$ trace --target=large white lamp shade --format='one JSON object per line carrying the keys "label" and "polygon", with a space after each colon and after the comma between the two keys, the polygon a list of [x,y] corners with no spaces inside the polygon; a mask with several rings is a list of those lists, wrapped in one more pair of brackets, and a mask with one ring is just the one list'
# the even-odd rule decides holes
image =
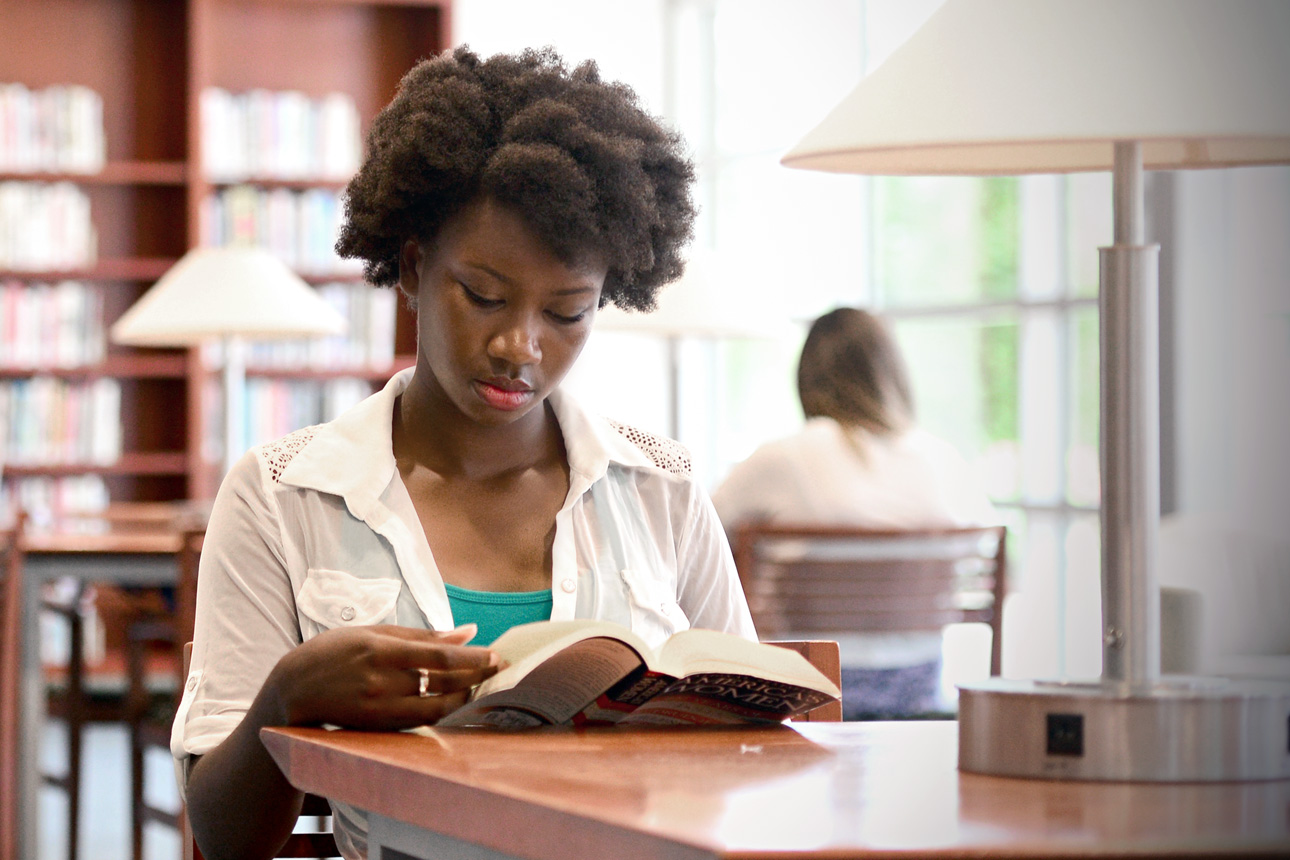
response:
{"label": "large white lamp shade", "polygon": [[862,82],[782,159],[786,166],[850,173],[941,175],[1009,174],[1112,170],[1115,244],[1100,251],[1103,676],[1096,683],[1005,681],[965,686],[960,697],[960,768],[993,774],[1063,778],[1171,781],[1290,778],[1290,690],[1284,685],[1160,676],[1157,565],[1159,505],[1158,245],[1144,245],[1142,171],[1146,168],[1179,169],[1290,163],[1290,2],[1270,0],[948,0],[911,39]]}
{"label": "large white lamp shade", "polygon": [[222,343],[224,356],[225,470],[241,452],[245,341],[345,334],[348,322],[278,258],[260,247],[235,246],[219,248],[200,248],[189,251],[155,285],[117,320],[110,329],[110,338],[117,343],[136,346],[167,347],[197,346],[214,340]]}
{"label": "large white lamp shade", "polygon": [[1290,3],[1274,0],[949,0],[902,46],[868,76],[782,158],[786,166],[836,172],[893,175],[989,175],[1111,170],[1115,141],[1139,141],[1146,169],[1180,169],[1286,163],[1290,158]]}

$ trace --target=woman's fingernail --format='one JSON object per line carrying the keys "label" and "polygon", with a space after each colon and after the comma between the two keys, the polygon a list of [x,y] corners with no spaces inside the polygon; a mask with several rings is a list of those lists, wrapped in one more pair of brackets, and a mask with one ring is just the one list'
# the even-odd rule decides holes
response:
{"label": "woman's fingernail", "polygon": [[451,632],[456,633],[469,632],[472,638],[477,634],[477,624],[473,623],[466,623],[455,627]]}

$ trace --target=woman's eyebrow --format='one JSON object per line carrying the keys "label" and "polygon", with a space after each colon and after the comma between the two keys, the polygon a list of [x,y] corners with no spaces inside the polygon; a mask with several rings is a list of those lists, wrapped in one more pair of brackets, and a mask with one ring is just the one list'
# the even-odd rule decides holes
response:
{"label": "woman's eyebrow", "polygon": [[592,293],[596,292],[596,287],[592,285],[586,284],[587,285],[573,286],[555,291],[554,295],[560,296],[577,295]]}
{"label": "woman's eyebrow", "polygon": [[[486,263],[467,262],[463,264],[468,268],[482,272],[499,281],[509,286],[516,284],[514,279],[498,271]],[[595,292],[597,288],[594,284],[584,283],[559,289],[552,293],[557,296],[582,295]]]}

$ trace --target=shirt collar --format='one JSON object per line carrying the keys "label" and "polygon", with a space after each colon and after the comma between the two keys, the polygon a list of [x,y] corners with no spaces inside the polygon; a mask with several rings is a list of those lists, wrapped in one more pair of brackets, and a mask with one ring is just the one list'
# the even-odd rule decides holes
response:
{"label": "shirt collar", "polygon": [[[365,519],[369,506],[383,494],[397,471],[392,448],[393,409],[396,399],[408,386],[415,368],[407,368],[394,375],[384,387],[331,421],[318,427],[309,443],[296,454],[280,474],[280,483],[342,496],[354,515]],[[548,397],[563,436],[570,467],[570,500],[577,498],[606,474],[610,463],[632,468],[658,469],[654,462],[603,418],[586,411],[574,397],[558,389]]]}
{"label": "shirt collar", "polygon": [[605,419],[588,411],[571,394],[557,388],[548,398],[562,433],[570,466],[570,500],[575,499],[606,474],[610,463],[623,467],[658,469],[654,462],[637,446],[628,440]]}
{"label": "shirt collar", "polygon": [[385,490],[394,476],[396,467],[392,447],[393,410],[396,399],[407,387],[415,368],[408,368],[395,374],[382,389],[345,411],[334,420],[318,426],[310,442],[296,454],[284,469],[280,477],[280,483],[342,496],[356,517],[366,518],[367,509]]}

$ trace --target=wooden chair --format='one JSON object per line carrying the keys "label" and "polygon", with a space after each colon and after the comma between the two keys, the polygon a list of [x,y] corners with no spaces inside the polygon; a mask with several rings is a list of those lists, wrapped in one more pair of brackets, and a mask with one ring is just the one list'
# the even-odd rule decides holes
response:
{"label": "wooden chair", "polygon": [[[178,830],[182,828],[183,812],[154,805],[147,801],[145,759],[149,749],[163,749],[168,757],[171,728],[187,672],[186,647],[193,635],[198,564],[205,533],[205,515],[194,513],[180,520],[181,538],[177,556],[178,577],[174,613],[171,617],[144,616],[134,620],[127,628],[127,720],[130,738],[132,857],[141,860],[144,828],[150,820]],[[148,658],[158,647],[173,649],[175,678],[172,695],[156,697],[148,687]]]}
{"label": "wooden chair", "polygon": [[992,629],[991,675],[1001,672],[1002,637],[1001,612],[1006,585],[1006,526],[915,530],[872,530],[855,528],[751,524],[738,529],[734,538],[735,559],[757,631],[764,639],[811,634],[849,632],[938,631],[955,622],[984,622]]}
{"label": "wooden chair", "polygon": [[20,711],[19,698],[21,686],[21,604],[23,581],[23,557],[20,545],[21,523],[20,519],[15,526],[0,533],[0,860],[18,860],[18,825],[20,789],[19,762],[21,740],[19,728]]}
{"label": "wooden chair", "polygon": [[[124,690],[119,694],[95,696],[89,688],[84,618],[81,605],[88,599],[86,582],[78,582],[76,591],[65,599],[42,597],[42,611],[63,619],[67,626],[69,646],[67,671],[61,687],[51,689],[48,699],[49,716],[65,721],[67,732],[67,767],[62,774],[42,773],[42,782],[63,789],[67,796],[67,860],[76,860],[78,854],[82,763],[81,759],[83,728],[91,722],[128,722],[132,706]],[[169,502],[113,503],[105,511],[63,518],[58,527],[73,533],[79,528],[95,530],[158,532],[170,530],[183,507]],[[150,589],[123,600],[127,612],[124,627],[164,612],[154,590]]]}

